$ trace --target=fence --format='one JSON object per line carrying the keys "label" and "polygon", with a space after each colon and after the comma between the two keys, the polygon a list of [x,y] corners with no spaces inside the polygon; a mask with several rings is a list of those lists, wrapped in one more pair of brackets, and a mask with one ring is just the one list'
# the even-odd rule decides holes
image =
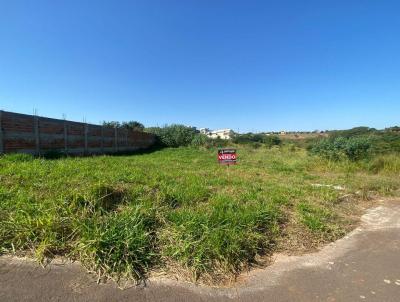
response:
{"label": "fence", "polygon": [[15,152],[39,155],[54,151],[69,154],[100,154],[107,153],[128,152],[151,147],[155,143],[155,138],[152,134],[120,128],[113,128],[90,124],[50,118],[0,111],[0,153],[13,153]]}

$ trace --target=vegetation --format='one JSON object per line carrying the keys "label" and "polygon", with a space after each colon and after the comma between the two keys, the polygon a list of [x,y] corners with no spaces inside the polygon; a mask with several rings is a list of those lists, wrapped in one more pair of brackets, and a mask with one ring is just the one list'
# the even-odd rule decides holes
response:
{"label": "vegetation", "polygon": [[352,129],[346,130],[328,132],[331,139],[338,137],[355,138],[365,138],[370,141],[372,150],[370,151],[374,154],[379,154],[396,152],[400,152],[400,134],[399,127],[395,126],[381,130],[377,130],[373,128],[363,127],[357,127]]}
{"label": "vegetation", "polygon": [[323,139],[312,145],[311,150],[312,153],[319,155],[331,160],[338,160],[344,158],[354,161],[367,158],[369,154],[371,147],[371,143],[368,138],[364,137],[352,137],[348,138],[340,136],[333,139]]}
{"label": "vegetation", "polygon": [[[193,280],[219,280],[234,277],[244,269],[277,250],[297,250],[311,248],[339,237],[354,227],[358,201],[373,194],[386,195],[398,194],[400,186],[400,160],[397,154],[370,155],[367,159],[344,156],[335,161],[308,153],[305,149],[298,148],[284,142],[272,148],[261,142],[259,149],[249,145],[238,145],[239,165],[228,167],[216,164],[216,149],[186,147],[165,149],[151,153],[131,156],[104,156],[80,158],[65,158],[50,160],[17,154],[0,156],[0,252],[5,253],[29,254],[41,261],[60,255],[80,260],[88,269],[113,278],[127,277],[138,280],[146,277],[154,269],[177,273]],[[180,126],[171,126],[159,135],[167,145],[193,144],[202,145],[208,140]],[[343,153],[352,148],[352,143],[345,139]]]}
{"label": "vegetation", "polygon": [[235,134],[232,140],[216,139],[212,139],[205,135],[199,133],[196,128],[186,126],[177,124],[173,124],[160,127],[155,127],[147,128],[146,131],[155,134],[158,138],[160,145],[167,147],[177,147],[188,146],[212,148],[213,147],[222,147],[231,144],[249,145],[256,148],[264,145],[270,147],[280,145],[282,141],[277,135],[255,134],[251,133],[241,134]]}
{"label": "vegetation", "polygon": [[189,146],[199,133],[195,128],[189,127],[183,125],[175,124],[171,125],[167,125],[163,127],[155,127],[147,128],[146,131],[150,133],[154,134],[158,137],[159,143],[163,146],[170,147]]}
{"label": "vegetation", "polygon": [[133,121],[123,122],[121,123],[117,121],[103,121],[103,126],[114,128],[123,128],[136,131],[143,131],[145,127],[144,126],[143,124],[137,121]]}
{"label": "vegetation", "polygon": [[269,147],[281,145],[282,141],[277,135],[256,134],[252,133],[247,133],[245,134],[236,134],[234,138],[232,139],[233,143],[240,144],[251,144],[254,146],[259,146],[262,144],[264,144]]}

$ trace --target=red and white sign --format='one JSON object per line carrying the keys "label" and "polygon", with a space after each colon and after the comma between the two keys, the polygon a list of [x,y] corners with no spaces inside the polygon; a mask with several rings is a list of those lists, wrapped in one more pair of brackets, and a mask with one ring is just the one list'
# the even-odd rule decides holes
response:
{"label": "red and white sign", "polygon": [[219,149],[218,152],[218,160],[220,164],[228,164],[228,165],[232,164],[236,164],[237,158],[236,149],[228,148],[230,149]]}

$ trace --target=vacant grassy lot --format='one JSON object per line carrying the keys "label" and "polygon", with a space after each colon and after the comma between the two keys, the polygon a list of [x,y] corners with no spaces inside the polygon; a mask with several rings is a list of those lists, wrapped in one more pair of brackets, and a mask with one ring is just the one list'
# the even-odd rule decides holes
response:
{"label": "vacant grassy lot", "polygon": [[152,270],[161,270],[178,273],[192,279],[220,280],[233,277],[250,265],[277,250],[295,251],[304,250],[339,237],[354,226],[359,201],[373,194],[383,195],[398,194],[400,162],[397,156],[385,156],[366,162],[330,162],[307,154],[303,149],[268,148],[239,148],[239,165],[228,167],[216,164],[216,151],[187,148],[167,149],[148,154],[127,156],[104,156],[85,158],[67,158],[54,160],[34,159],[28,156],[14,155],[0,157],[0,253],[27,253],[42,261],[57,255],[63,255],[79,260],[89,269],[101,275],[139,279],[144,277]]}

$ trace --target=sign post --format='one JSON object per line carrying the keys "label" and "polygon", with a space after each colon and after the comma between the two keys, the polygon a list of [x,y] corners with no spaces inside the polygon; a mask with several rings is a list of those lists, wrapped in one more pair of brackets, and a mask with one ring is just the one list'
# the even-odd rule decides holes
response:
{"label": "sign post", "polygon": [[221,164],[229,165],[233,165],[237,163],[237,156],[236,149],[232,148],[225,148],[221,149],[218,149],[218,162]]}

